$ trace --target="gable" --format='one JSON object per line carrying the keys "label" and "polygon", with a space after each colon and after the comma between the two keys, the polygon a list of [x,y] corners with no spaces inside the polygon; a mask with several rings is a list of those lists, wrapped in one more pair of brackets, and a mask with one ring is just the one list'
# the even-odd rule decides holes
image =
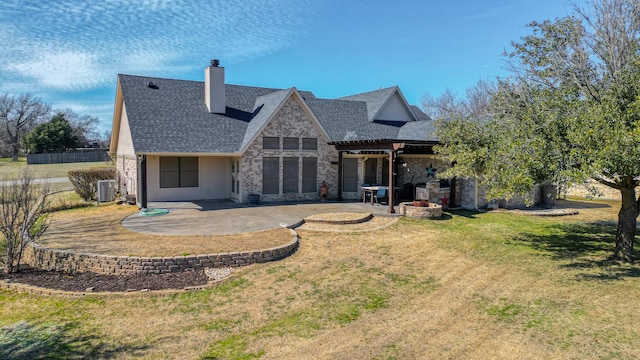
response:
{"label": "gable", "polygon": [[119,123],[120,124],[119,128],[116,152],[119,155],[135,155],[135,152],[126,110],[126,105],[122,104],[123,109]]}
{"label": "gable", "polygon": [[414,120],[414,116],[411,112],[406,103],[399,93],[400,92],[395,92],[387,101],[383,107],[380,110],[374,120],[389,121],[395,121],[406,122]]}
{"label": "gable", "polygon": [[271,137],[295,137],[299,138],[308,137],[315,137],[325,142],[329,141],[328,135],[318,120],[312,112],[304,100],[295,88],[291,88],[283,93],[277,94],[271,99],[272,101],[262,104],[257,100],[255,106],[261,108],[260,122],[255,122],[251,137],[245,135],[244,146],[243,152],[257,144],[261,148],[262,137],[266,136]]}
{"label": "gable", "polygon": [[265,125],[280,108],[285,100],[291,96],[292,89],[278,91],[267,95],[258,97],[255,102],[253,110],[255,114],[257,111],[257,113],[248,125],[242,143],[242,148],[246,148],[250,144]]}
{"label": "gable", "polygon": [[368,120],[373,121],[376,117],[380,110],[384,105],[389,97],[393,94],[396,88],[392,87],[353,95],[337,98],[340,100],[347,100],[352,101],[363,102],[366,104]]}
{"label": "gable", "polygon": [[302,138],[303,137],[315,137],[317,138],[321,136],[316,126],[314,126],[313,122],[305,112],[302,107],[293,97],[289,97],[277,113],[272,118],[259,135],[261,136],[286,137]]}
{"label": "gable", "polygon": [[120,125],[121,118],[122,114],[122,109],[124,104],[120,80],[118,77],[116,88],[116,93],[114,107],[114,113],[112,125],[110,148],[110,153],[113,154],[117,153],[118,150],[117,145],[119,141]]}
{"label": "gable", "polygon": [[341,100],[357,101],[366,103],[367,109],[368,120],[372,122],[376,121],[401,123],[411,121],[416,121],[417,119],[406,100],[397,86],[392,87],[339,98]]}

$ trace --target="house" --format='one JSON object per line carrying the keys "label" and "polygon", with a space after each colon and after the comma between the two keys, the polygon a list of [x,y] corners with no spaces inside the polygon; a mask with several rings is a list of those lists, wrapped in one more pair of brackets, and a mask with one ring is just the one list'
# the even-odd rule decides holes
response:
{"label": "house", "polygon": [[128,75],[118,75],[110,151],[115,157],[119,184],[128,195],[135,195],[139,206],[146,207],[148,201],[179,201],[209,199],[230,199],[237,202],[247,202],[251,194],[259,194],[262,201],[298,201],[328,199],[360,199],[362,184],[390,185],[398,190],[389,196],[414,198],[413,184],[424,184],[425,188],[431,188],[431,201],[454,199],[460,191],[435,179],[433,171],[445,165],[434,156],[432,147],[439,142],[433,135],[434,122],[416,106],[409,105],[397,86],[335,99],[318,98],[312,92],[295,89],[275,89],[225,84],[225,69],[214,59],[205,69],[203,82]]}

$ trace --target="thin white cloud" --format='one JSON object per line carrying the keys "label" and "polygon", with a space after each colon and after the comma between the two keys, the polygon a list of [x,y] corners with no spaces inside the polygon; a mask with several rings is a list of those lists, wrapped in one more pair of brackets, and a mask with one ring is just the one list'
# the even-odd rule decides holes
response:
{"label": "thin white cloud", "polygon": [[311,0],[224,1],[152,0],[135,1],[113,0],[98,2],[71,0],[51,2],[47,0],[6,0],[0,4],[0,39],[9,46],[0,55],[0,77],[11,80],[23,80],[45,89],[64,91],[84,90],[101,86],[118,72],[134,73],[143,69],[147,73],[173,72],[184,68],[184,63],[216,56],[224,58],[229,62],[264,55],[290,45],[303,35],[306,25],[311,19],[310,12],[318,3]]}
{"label": "thin white cloud", "polygon": [[70,52],[68,51],[56,53],[50,51],[41,53],[24,62],[12,64],[8,68],[18,73],[25,78],[29,78],[33,81],[47,88],[51,88],[63,90],[75,90],[92,88],[108,81],[111,74],[99,65],[97,56],[93,54],[80,52]]}
{"label": "thin white cloud", "polygon": [[107,128],[112,116],[116,74],[123,73],[168,77],[180,76],[206,64],[209,58],[218,57],[228,63],[265,55],[291,45],[300,39],[314,19],[312,14],[322,5],[320,0],[250,0],[246,1],[226,0],[105,0],[101,1],[71,0],[1,0],[0,5],[0,43],[4,44],[0,56],[0,93],[31,93],[57,108],[70,108],[77,112],[99,117],[103,129]]}

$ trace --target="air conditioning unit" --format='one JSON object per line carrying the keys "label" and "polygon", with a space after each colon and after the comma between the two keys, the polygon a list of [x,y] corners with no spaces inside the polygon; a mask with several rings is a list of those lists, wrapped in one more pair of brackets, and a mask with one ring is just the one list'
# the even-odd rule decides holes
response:
{"label": "air conditioning unit", "polygon": [[99,180],[97,183],[97,192],[98,202],[109,202],[115,199],[116,180]]}

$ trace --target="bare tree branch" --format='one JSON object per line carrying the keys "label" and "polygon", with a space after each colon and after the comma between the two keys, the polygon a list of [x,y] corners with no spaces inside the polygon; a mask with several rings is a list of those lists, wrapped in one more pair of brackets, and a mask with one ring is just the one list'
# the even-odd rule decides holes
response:
{"label": "bare tree branch", "polygon": [[15,97],[4,94],[0,96],[0,123],[5,130],[8,141],[11,148],[14,162],[18,160],[20,141],[27,131],[40,122],[44,121],[50,112],[50,106],[42,102],[39,98],[34,98],[31,94],[26,94]]}
{"label": "bare tree branch", "polygon": [[11,273],[19,270],[24,250],[30,242],[35,241],[44,233],[48,226],[46,211],[48,205],[49,187],[48,183],[38,184],[34,183],[34,173],[26,168],[20,178],[12,180],[5,179],[0,185],[0,231],[4,242],[5,254],[0,260],[4,266],[4,272]]}

